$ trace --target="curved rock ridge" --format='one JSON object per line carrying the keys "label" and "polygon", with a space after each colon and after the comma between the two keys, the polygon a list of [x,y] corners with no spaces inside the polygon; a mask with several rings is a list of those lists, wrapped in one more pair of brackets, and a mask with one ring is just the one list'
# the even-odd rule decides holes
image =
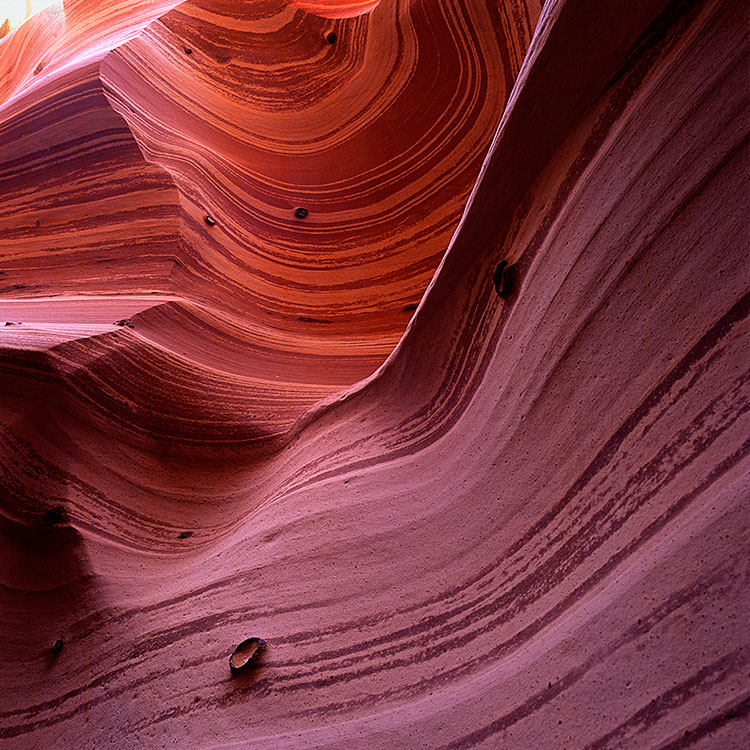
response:
{"label": "curved rock ridge", "polygon": [[375,9],[381,0],[291,0],[291,4],[313,14],[328,18],[347,18],[363,14],[371,11]]}
{"label": "curved rock ridge", "polygon": [[[368,15],[331,22],[282,2],[147,2],[115,7],[104,14],[83,1],[67,4],[60,39],[48,53],[42,78],[26,73],[0,112],[3,141],[8,148],[3,187],[5,228],[0,293],[15,299],[58,295],[51,320],[79,319],[75,298],[64,312],[63,299],[85,296],[140,300],[145,293],[161,306],[109,342],[70,344],[70,372],[80,373],[65,387],[79,402],[79,414],[98,409],[78,381],[99,380],[87,363],[116,357],[125,382],[114,384],[126,413],[106,413],[139,447],[156,435],[170,443],[170,452],[195,457],[194,445],[211,443],[262,453],[287,441],[295,420],[316,401],[374,372],[402,334],[455,226],[523,57],[539,10],[536,3],[474,9],[472,3],[430,7],[390,0]],[[142,397],[144,382],[160,379],[175,354],[179,360],[169,367],[195,396]],[[186,430],[181,411],[203,399],[214,406],[231,392],[230,403]],[[39,29],[22,27],[6,42],[30,67],[37,59],[21,45],[37,39]]]}
{"label": "curved rock ridge", "polygon": [[[0,221],[0,406],[0,592],[5,659],[0,660],[0,742],[10,747],[367,748],[741,748],[747,744],[750,683],[748,676],[750,405],[748,355],[748,33],[742,7],[724,0],[552,0],[540,9],[514,4],[382,2],[361,16],[343,2],[309,13],[287,4],[191,0],[176,7],[137,4],[132,19],[154,13],[151,23],[98,59],[82,34],[71,63],[13,95],[0,110]],[[249,638],[265,642],[252,668],[232,676],[227,660]],[[112,40],[131,31],[110,32],[91,4],[92,37]]]}
{"label": "curved rock ridge", "polygon": [[[534,11],[456,3],[382,2],[371,14],[337,22],[306,16],[279,0],[242,5],[212,2],[185,2],[105,59],[101,75],[113,107],[126,118],[148,160],[166,168],[180,189],[183,244],[172,279],[180,291],[236,310],[238,298],[255,315],[270,315],[274,325],[305,333],[304,322],[314,327],[325,324],[329,337],[359,329],[371,336],[391,334],[382,356],[389,352],[409,317],[406,307],[418,300],[455,227],[525,52],[536,15]],[[334,32],[333,45],[325,37]]]}

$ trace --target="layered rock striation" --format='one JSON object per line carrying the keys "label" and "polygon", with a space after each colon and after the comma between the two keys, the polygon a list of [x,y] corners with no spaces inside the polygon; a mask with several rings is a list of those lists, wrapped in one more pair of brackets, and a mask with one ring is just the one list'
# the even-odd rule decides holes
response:
{"label": "layered rock striation", "polygon": [[[468,0],[351,2],[67,0],[34,16],[0,42],[0,627],[6,649],[0,665],[0,745],[77,747],[438,748],[619,748],[742,747],[748,735],[748,456],[747,27],[741,6],[721,0],[644,0],[607,4],[581,0],[475,3]],[[253,667],[232,675],[227,659],[248,637],[264,640]]]}

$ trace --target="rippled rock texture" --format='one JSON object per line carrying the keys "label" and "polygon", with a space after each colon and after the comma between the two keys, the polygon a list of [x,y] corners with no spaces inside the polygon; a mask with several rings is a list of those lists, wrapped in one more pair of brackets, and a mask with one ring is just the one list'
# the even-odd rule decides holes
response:
{"label": "rippled rock texture", "polygon": [[0,629],[0,746],[73,748],[745,748],[750,707],[748,507],[749,491],[748,35],[745,7],[729,0],[547,0],[298,0],[67,0],[40,12],[0,41]]}

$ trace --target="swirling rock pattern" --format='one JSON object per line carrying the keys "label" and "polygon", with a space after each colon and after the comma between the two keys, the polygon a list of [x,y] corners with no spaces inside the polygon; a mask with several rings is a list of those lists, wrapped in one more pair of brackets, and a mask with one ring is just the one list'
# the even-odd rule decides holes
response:
{"label": "swirling rock pattern", "polygon": [[[0,662],[0,742],[8,747],[507,748],[742,748],[748,740],[748,433],[747,84],[748,38],[741,4],[717,0],[494,2],[209,1],[66,3],[33,17],[0,43],[0,588],[4,657]],[[232,678],[226,660],[250,636],[268,642],[255,667]],[[511,269],[496,292],[496,267]]]}

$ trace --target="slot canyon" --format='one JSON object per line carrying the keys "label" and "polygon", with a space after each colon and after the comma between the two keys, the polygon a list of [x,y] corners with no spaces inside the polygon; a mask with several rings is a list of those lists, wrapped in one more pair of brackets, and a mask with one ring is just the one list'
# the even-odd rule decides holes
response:
{"label": "slot canyon", "polygon": [[122,748],[637,750],[739,750],[750,746],[750,308],[748,5],[726,0],[50,0],[12,16],[0,1],[0,633],[0,748],[75,750]]}

